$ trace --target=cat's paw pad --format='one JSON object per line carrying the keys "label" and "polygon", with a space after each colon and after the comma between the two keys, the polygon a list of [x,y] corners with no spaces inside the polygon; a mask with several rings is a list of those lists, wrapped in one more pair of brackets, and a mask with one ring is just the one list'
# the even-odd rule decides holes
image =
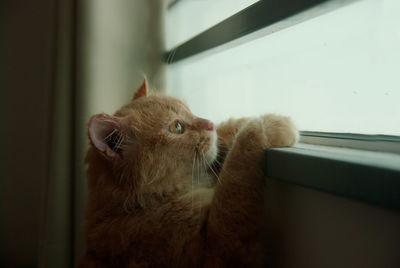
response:
{"label": "cat's paw pad", "polygon": [[273,114],[269,114],[261,116],[264,132],[268,140],[269,145],[272,147],[283,147],[292,146],[298,141],[299,135],[298,131],[295,126],[293,122],[289,117],[281,116]]}

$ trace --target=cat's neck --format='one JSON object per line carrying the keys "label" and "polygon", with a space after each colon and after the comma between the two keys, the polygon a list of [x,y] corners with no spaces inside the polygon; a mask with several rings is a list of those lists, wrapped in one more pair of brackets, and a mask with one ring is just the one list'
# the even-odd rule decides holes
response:
{"label": "cat's neck", "polygon": [[212,176],[205,170],[197,169],[192,170],[177,170],[171,173],[159,178],[151,183],[147,185],[142,185],[141,190],[145,193],[158,194],[164,196],[175,196],[193,192],[198,189],[205,188],[209,188],[214,185]]}

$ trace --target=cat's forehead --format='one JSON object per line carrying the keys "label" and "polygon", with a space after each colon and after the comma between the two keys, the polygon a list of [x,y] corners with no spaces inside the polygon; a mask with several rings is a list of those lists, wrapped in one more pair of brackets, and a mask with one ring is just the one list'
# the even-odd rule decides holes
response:
{"label": "cat's forehead", "polygon": [[167,112],[172,112],[178,114],[184,114],[188,115],[189,113],[191,116],[191,112],[187,104],[180,100],[175,98],[156,94],[154,94],[140,100],[138,101],[143,101],[144,107],[144,109],[148,109],[150,111],[161,110]]}
{"label": "cat's forehead", "polygon": [[179,115],[185,117],[194,117],[186,103],[178,99],[171,97],[161,95],[157,94],[153,94],[149,96],[137,99],[132,101],[127,105],[121,108],[115,115],[126,116],[138,114],[150,116],[161,117],[166,117],[175,115]]}

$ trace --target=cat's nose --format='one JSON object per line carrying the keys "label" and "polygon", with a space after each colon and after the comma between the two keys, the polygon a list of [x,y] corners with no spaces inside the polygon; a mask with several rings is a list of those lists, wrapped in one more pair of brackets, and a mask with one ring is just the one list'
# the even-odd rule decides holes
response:
{"label": "cat's nose", "polygon": [[206,129],[206,130],[211,131],[215,130],[214,129],[214,125],[213,122],[207,120],[208,122]]}
{"label": "cat's nose", "polygon": [[204,129],[208,131],[212,131],[214,130],[214,126],[213,122],[212,122],[209,120],[201,118],[197,118],[196,120],[196,124],[199,128]]}

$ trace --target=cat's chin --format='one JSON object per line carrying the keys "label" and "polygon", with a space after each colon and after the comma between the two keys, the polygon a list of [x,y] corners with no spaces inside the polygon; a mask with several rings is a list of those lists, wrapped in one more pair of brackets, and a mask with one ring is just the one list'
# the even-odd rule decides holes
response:
{"label": "cat's chin", "polygon": [[214,162],[217,157],[218,152],[217,141],[217,135],[215,131],[214,130],[211,134],[211,140],[209,149],[205,155],[206,160],[210,163],[210,164]]}

